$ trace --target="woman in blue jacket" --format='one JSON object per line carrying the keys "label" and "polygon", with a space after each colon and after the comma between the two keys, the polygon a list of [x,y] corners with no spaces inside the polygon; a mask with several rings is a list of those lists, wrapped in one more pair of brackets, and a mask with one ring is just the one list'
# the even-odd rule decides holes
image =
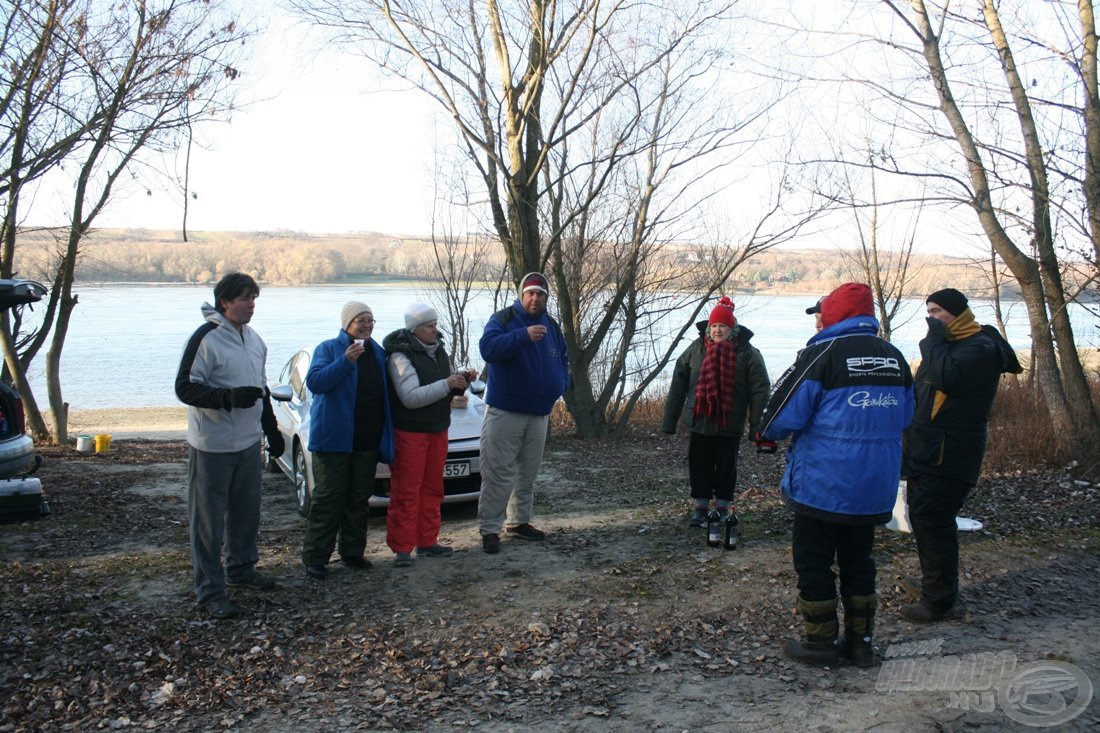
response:
{"label": "woman in blue jacket", "polygon": [[384,350],[371,337],[375,323],[372,311],[365,303],[354,301],[344,304],[341,313],[341,330],[338,336],[316,346],[305,383],[313,395],[311,407],[309,447],[312,457],[314,488],[304,541],[302,558],[308,577],[323,580],[327,574],[326,566],[338,540],[340,558],[347,567],[362,570],[369,569],[370,563],[365,557],[368,503],[374,489],[378,461],[389,463],[393,457],[393,438]]}
{"label": "woman in blue jacket", "polygon": [[[781,489],[793,511],[792,552],[799,588],[797,605],[805,620],[805,641],[787,641],[783,651],[790,657],[807,663],[836,664],[838,653],[861,667],[873,665],[872,630],[877,601],[873,549],[874,525],[889,520],[896,499],[901,463],[901,436],[913,416],[913,382],[910,368],[900,351],[879,336],[870,287],[848,282],[835,290],[821,303],[821,329],[798,355],[794,365],[778,380],[761,420],[763,439],[778,440],[792,436]],[[845,635],[838,648],[837,581],[832,569],[834,562],[839,570],[841,596],[845,611]]]}

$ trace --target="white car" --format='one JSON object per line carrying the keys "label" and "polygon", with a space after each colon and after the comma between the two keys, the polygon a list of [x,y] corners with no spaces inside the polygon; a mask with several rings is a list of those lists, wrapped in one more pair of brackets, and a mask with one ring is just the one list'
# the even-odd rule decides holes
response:
{"label": "white car", "polygon": [[[292,356],[281,372],[277,383],[270,385],[273,409],[286,445],[283,455],[273,460],[265,456],[265,463],[269,470],[280,469],[294,482],[300,515],[308,516],[314,484],[311,455],[308,449],[309,438],[311,393],[306,385],[306,379],[313,351],[302,349]],[[481,483],[480,460],[480,436],[485,404],[479,395],[484,394],[485,382],[475,381],[466,392],[467,402],[465,406],[452,408],[451,426],[448,431],[449,445],[444,471],[444,503],[478,501]],[[369,500],[369,507],[378,508],[389,506],[390,469],[387,464],[379,462],[375,493]]]}

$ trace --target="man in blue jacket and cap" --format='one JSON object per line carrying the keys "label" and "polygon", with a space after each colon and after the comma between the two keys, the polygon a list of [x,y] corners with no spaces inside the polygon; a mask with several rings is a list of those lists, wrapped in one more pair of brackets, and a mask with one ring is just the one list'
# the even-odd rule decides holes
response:
{"label": "man in blue jacket and cap", "polygon": [[[761,436],[765,441],[792,437],[781,491],[793,511],[792,552],[798,582],[797,606],[805,621],[805,640],[785,642],[784,654],[803,663],[833,665],[842,657],[861,667],[874,664],[872,641],[874,615],[877,607],[876,569],[872,553],[875,525],[889,521],[896,498],[901,462],[901,437],[913,414],[913,379],[902,352],[880,337],[870,287],[848,282],[830,293],[821,304],[821,327],[775,386],[761,421]],[[838,646],[837,591],[833,563],[838,567],[846,633]]]}
{"label": "man in blue jacket and cap", "polygon": [[495,313],[488,322],[479,343],[480,353],[488,365],[487,406],[481,433],[481,462],[482,484],[478,508],[479,527],[484,551],[491,554],[499,553],[501,531],[512,537],[535,541],[543,540],[546,534],[532,525],[534,482],[541,464],[551,409],[569,385],[569,365],[565,341],[559,325],[546,312],[550,285],[544,275],[536,272],[527,274],[520,283],[520,297],[509,307]]}

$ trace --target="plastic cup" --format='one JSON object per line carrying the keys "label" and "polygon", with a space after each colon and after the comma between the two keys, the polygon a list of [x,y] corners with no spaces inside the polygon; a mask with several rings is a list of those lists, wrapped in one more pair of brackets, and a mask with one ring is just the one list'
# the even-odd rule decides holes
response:
{"label": "plastic cup", "polygon": [[104,453],[110,451],[110,447],[112,435],[108,434],[97,434],[94,439],[95,445],[95,453]]}
{"label": "plastic cup", "polygon": [[354,339],[354,343],[360,347],[364,347],[365,343],[365,339]]}

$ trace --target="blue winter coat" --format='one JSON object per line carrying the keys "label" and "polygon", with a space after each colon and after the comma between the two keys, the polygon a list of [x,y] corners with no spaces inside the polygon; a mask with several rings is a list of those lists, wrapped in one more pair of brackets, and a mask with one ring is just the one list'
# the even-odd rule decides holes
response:
{"label": "blue winter coat", "polygon": [[[358,384],[358,366],[343,356],[351,343],[351,337],[343,329],[337,337],[323,342],[316,347],[306,377],[306,384],[312,394],[308,448],[310,451],[350,453],[353,449],[355,401]],[[389,392],[385,352],[373,338],[367,342],[368,351],[360,358],[374,357],[383,379],[383,433],[380,443],[380,459],[384,464],[392,461],[394,449],[393,424],[388,396]]]}
{"label": "blue winter coat", "polygon": [[[480,353],[488,365],[487,404],[498,409],[530,415],[548,415],[569,384],[569,365],[565,341],[558,324],[545,313],[533,319],[524,309],[518,299],[510,308],[495,313],[486,325],[479,343]],[[547,329],[546,336],[537,342],[531,342],[526,329],[532,325],[544,325]]]}
{"label": "blue winter coat", "polygon": [[851,523],[880,523],[888,520],[896,500],[901,462],[901,437],[913,414],[914,405],[912,373],[904,357],[892,344],[877,336],[878,321],[867,315],[844,320],[818,332],[798,355],[795,363],[778,381],[761,420],[762,434],[770,440],[792,436],[782,488],[795,511],[832,521]]}

